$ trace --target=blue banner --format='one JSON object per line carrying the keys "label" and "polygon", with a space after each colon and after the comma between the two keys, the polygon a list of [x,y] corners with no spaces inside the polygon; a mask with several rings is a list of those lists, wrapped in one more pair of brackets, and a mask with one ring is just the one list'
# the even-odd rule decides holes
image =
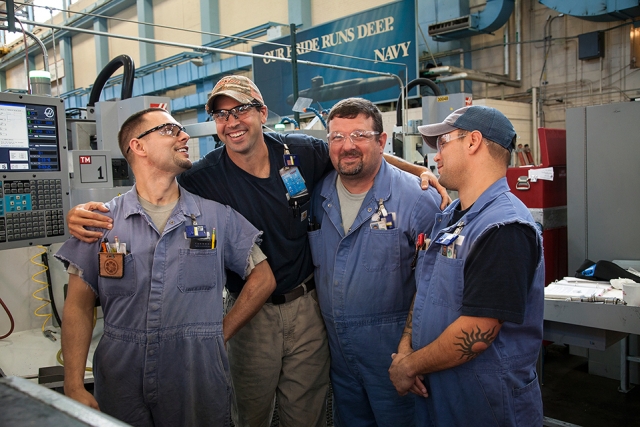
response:
{"label": "blue banner", "polygon": [[[333,21],[296,33],[296,43],[298,60],[394,74],[402,78],[403,86],[407,83],[406,72],[410,81],[417,76],[417,45],[415,39],[415,0],[403,0]],[[330,109],[336,102],[347,97],[358,96],[377,102],[397,99],[400,94],[400,87],[397,78],[353,71],[338,70],[298,63],[298,81],[299,97],[313,98],[311,106],[317,109]],[[270,110],[282,116],[293,115],[293,95],[292,66],[290,62],[259,58],[253,58],[253,76]],[[280,46],[266,43],[253,47],[253,53],[274,57],[291,58],[290,35],[270,42],[284,45]]]}

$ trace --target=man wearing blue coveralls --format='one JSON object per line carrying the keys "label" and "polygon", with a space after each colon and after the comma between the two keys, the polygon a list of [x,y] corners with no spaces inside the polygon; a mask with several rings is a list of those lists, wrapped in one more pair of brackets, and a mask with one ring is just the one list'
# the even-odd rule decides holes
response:
{"label": "man wearing blue coveralls", "polygon": [[536,364],[542,340],[544,272],[541,235],[525,205],[510,192],[505,176],[517,135],[510,121],[497,109],[481,106],[469,106],[454,111],[441,123],[418,127],[426,143],[438,151],[435,157],[442,185],[458,192],[459,198],[437,217],[430,239],[419,255],[416,270],[417,294],[397,353],[389,370],[392,381],[400,394],[416,393],[416,423],[422,426],[541,426],[543,422],[541,395],[536,372]]}
{"label": "man wearing blue coveralls", "polygon": [[[246,278],[246,285],[264,300],[275,288],[275,278],[256,243],[262,233],[231,208],[189,193],[177,183],[176,176],[191,167],[187,143],[189,137],[171,115],[158,107],[135,113],[125,121],[118,136],[120,148],[135,175],[136,183],[131,190],[107,203],[114,227],[104,233],[108,242],[85,243],[73,238],[67,241],[55,255],[69,268],[69,288],[63,314],[62,343],[65,366],[64,392],[67,396],[135,426],[229,426],[231,383],[225,342],[250,319],[253,312],[223,318],[222,292],[228,269]],[[95,399],[84,387],[84,373],[92,332],[93,310],[97,296],[104,311],[104,334],[94,354]]]}
{"label": "man wearing blue coveralls", "polygon": [[316,188],[313,196],[309,238],[315,269],[316,284],[320,307],[327,328],[331,358],[331,378],[334,395],[334,426],[413,426],[414,404],[412,399],[398,396],[387,374],[390,357],[397,347],[415,289],[415,283],[411,264],[418,235],[430,231],[441,199],[435,190],[422,191],[419,179],[388,164],[382,157],[388,135],[383,132],[381,115],[377,107],[369,101],[361,98],[350,98],[339,102],[331,110],[327,120],[330,158],[335,169]]}

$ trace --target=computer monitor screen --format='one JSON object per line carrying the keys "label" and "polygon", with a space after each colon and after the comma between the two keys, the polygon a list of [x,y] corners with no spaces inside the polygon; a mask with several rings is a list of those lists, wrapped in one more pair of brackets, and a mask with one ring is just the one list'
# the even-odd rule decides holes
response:
{"label": "computer monitor screen", "polygon": [[0,101],[0,172],[42,172],[53,171],[57,172],[61,170],[59,144],[57,108],[50,105],[6,102]]}

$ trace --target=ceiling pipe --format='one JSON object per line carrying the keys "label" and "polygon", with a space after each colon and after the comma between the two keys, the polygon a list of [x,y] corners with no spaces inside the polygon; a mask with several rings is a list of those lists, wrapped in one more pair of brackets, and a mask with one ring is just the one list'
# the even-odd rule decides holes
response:
{"label": "ceiling pipe", "polygon": [[508,77],[511,73],[510,60],[510,39],[511,25],[508,19],[504,26],[503,35],[503,74]]}
{"label": "ceiling pipe", "polygon": [[[429,69],[424,73],[430,76],[435,76],[436,80],[436,83],[441,83],[462,80],[469,80],[481,82],[490,83],[512,87],[522,87],[522,81],[511,80],[504,76],[479,72],[474,70],[453,66],[440,66]],[[451,74],[449,75],[442,76],[442,74]]]}
{"label": "ceiling pipe", "polygon": [[470,70],[465,72],[457,72],[457,73],[445,76],[437,77],[435,81],[437,83],[444,83],[453,81],[464,80],[468,80],[494,84],[507,86],[512,87],[521,87],[521,82],[512,81],[507,79],[505,79],[500,76],[492,76],[482,73],[476,73]]}
{"label": "ceiling pipe", "polygon": [[[16,31],[22,32],[28,36],[36,42],[41,49],[43,53],[44,69],[45,71],[49,71],[49,67],[48,54],[47,50],[43,42],[33,33],[27,30],[24,30],[20,28],[16,28]],[[10,28],[7,26],[0,26],[0,30],[7,30]]]}
{"label": "ceiling pipe", "polygon": [[516,54],[516,81],[521,82],[522,78],[522,6],[522,0],[516,0],[515,5],[515,32]]}

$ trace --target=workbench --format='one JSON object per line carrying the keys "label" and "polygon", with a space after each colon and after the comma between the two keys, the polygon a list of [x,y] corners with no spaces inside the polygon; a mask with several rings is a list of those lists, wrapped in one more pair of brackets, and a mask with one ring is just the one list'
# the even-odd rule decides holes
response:
{"label": "workbench", "polygon": [[[24,378],[51,388],[62,387],[62,380],[43,383],[42,375],[40,368],[59,366],[56,356],[61,347],[60,333],[54,333],[55,341],[44,337],[42,330],[38,328],[14,333],[4,340],[0,340],[0,372],[5,376],[12,376]],[[94,329],[87,363],[87,367],[91,367],[94,352],[103,332],[103,320],[99,318]],[[93,383],[93,377],[91,372],[85,372],[85,383]]]}
{"label": "workbench", "polygon": [[629,362],[640,362],[640,357],[628,355],[628,334],[640,335],[640,307],[609,304],[552,300],[545,299],[544,304],[544,339],[550,341],[598,350],[604,350],[613,344],[620,343],[621,354],[620,391],[625,393],[630,390],[629,377]]}

